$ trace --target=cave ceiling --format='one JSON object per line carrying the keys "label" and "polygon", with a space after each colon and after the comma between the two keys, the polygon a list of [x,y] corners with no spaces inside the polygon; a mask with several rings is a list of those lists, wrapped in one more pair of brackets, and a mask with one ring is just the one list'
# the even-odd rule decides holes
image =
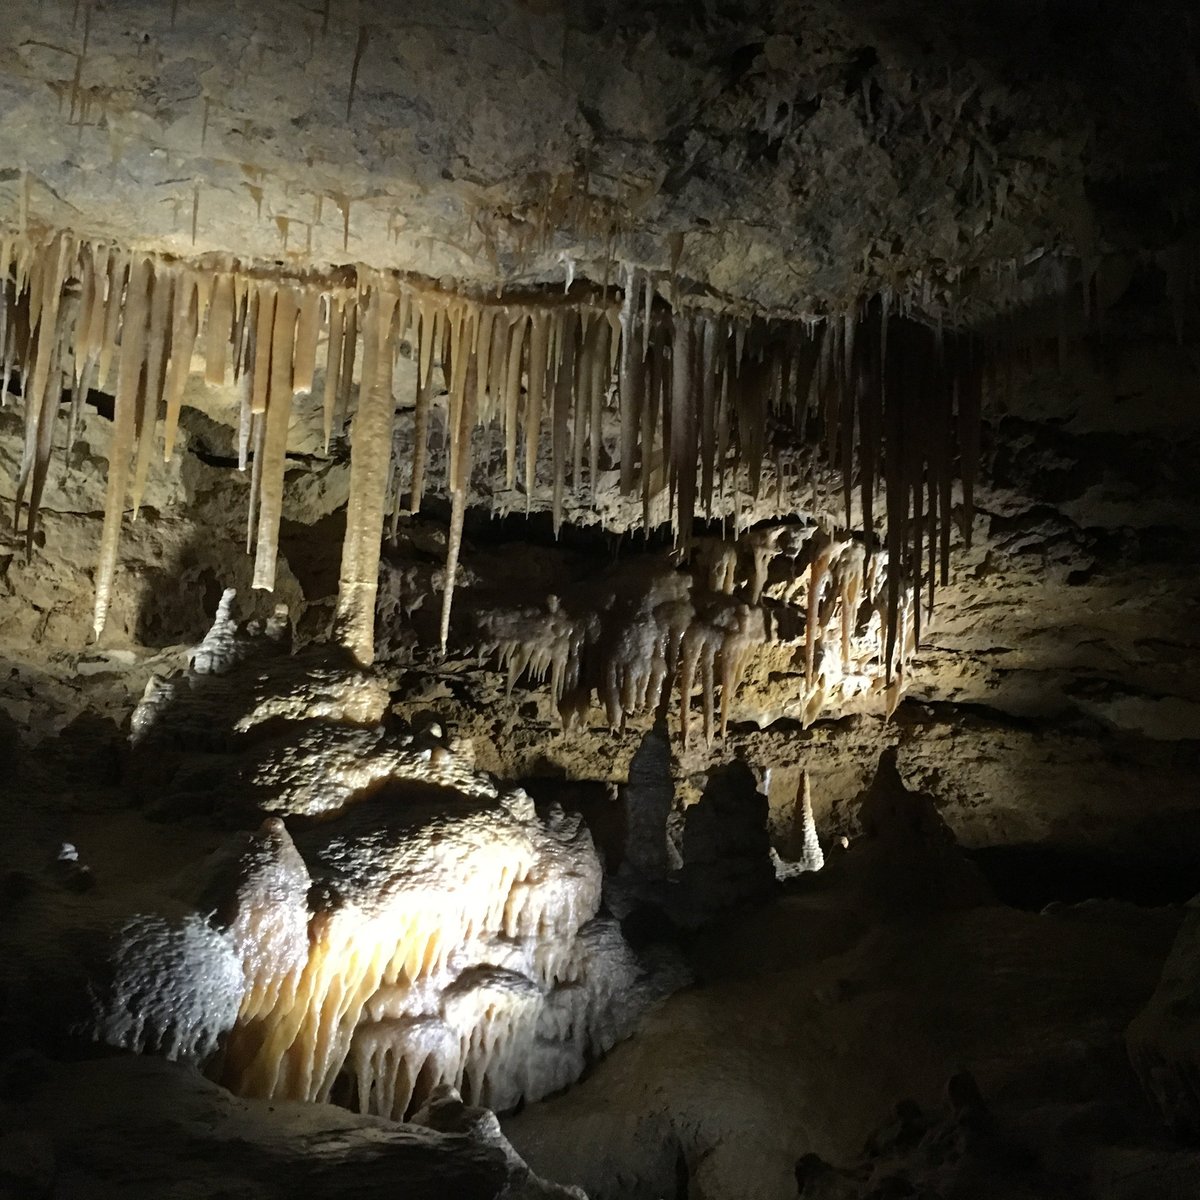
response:
{"label": "cave ceiling", "polygon": [[363,4],[356,0],[8,2],[0,42],[0,218],[17,227],[61,229],[186,258],[225,254],[297,268],[355,263],[419,273],[486,290],[611,277],[615,260],[663,272],[695,303],[796,316],[842,310],[882,291],[937,319],[971,320],[1091,281],[1101,304],[1135,257],[1157,254],[1179,242],[1195,188],[1195,159],[1177,152],[1198,100],[1188,5],[1160,4],[1150,22],[1125,4],[866,2],[652,4],[519,2]]}

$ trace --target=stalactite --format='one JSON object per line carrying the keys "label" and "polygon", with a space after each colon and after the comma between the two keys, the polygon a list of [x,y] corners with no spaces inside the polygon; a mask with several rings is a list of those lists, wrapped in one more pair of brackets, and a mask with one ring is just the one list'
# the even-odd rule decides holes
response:
{"label": "stalactite", "polygon": [[174,313],[172,325],[170,362],[165,393],[166,405],[163,436],[164,440],[163,453],[164,461],[170,461],[173,455],[184,391],[191,371],[193,351],[198,332],[197,296],[195,276],[185,269],[178,278],[174,298]]}
{"label": "stalactite", "polygon": [[531,325],[527,374],[527,392],[525,422],[525,482],[527,505],[534,491],[536,479],[536,464],[539,448],[542,413],[548,366],[547,356],[548,346],[549,318],[546,310],[536,309],[531,314]]}
{"label": "stalactite", "polygon": [[[121,326],[121,340],[113,428],[110,442],[106,500],[97,571],[93,624],[94,635],[98,639],[104,628],[111,600],[118,555],[120,532],[125,504],[129,469],[135,441],[137,392],[142,372],[144,347],[147,330],[151,265],[146,257],[137,254],[130,263],[125,314]],[[116,298],[110,295],[110,306],[120,308]]]}
{"label": "stalactite", "polygon": [[[793,465],[781,452],[781,438],[803,441],[839,474],[846,521],[855,495],[861,512],[863,579],[880,559],[884,675],[898,673],[919,644],[939,578],[949,576],[952,515],[969,537],[978,458],[983,357],[969,335],[931,330],[894,314],[887,294],[839,317],[812,324],[703,313],[658,301],[652,275],[627,266],[619,300],[578,282],[563,295],[477,297],[409,277],[366,272],[287,277],[218,258],[190,264],[137,256],[137,280],[128,279],[130,258],[112,247],[68,236],[0,233],[0,346],[5,380],[15,370],[21,375],[26,436],[15,490],[28,507],[25,532],[30,549],[64,386],[71,397],[66,441],[72,441],[89,388],[108,388],[116,357],[118,400],[97,605],[98,622],[109,605],[120,509],[140,506],[162,417],[164,458],[172,457],[194,352],[200,350],[204,380],[244,382],[237,455],[244,470],[255,447],[250,535],[257,548],[255,582],[271,586],[292,395],[313,389],[319,340],[328,329],[322,400],[326,447],[343,420],[353,386],[359,339],[378,341],[369,374],[411,340],[417,369],[410,511],[418,510],[427,485],[427,444],[435,375],[448,386],[448,487],[455,510],[455,547],[469,498],[472,429],[485,424],[501,439],[505,483],[536,502],[543,424],[549,424],[550,506],[556,530],[563,519],[568,487],[598,503],[610,399],[614,402],[620,494],[641,493],[643,523],[649,528],[665,491],[678,547],[687,549],[696,511],[731,514],[737,529],[771,483],[782,502]],[[815,602],[841,611],[843,656],[855,594],[836,560],[808,565]],[[688,643],[698,687],[717,694],[723,661]],[[806,649],[809,686],[823,686],[816,656],[825,617],[821,610]],[[380,293],[393,297],[386,329],[359,334]],[[824,507],[824,472],[809,464],[816,504]],[[877,546],[876,496],[884,482],[883,545]],[[951,513],[954,479],[963,480],[963,506]],[[443,626],[447,630],[454,571],[449,572]],[[760,592],[769,555],[754,578]]]}
{"label": "stalactite", "polygon": [[551,447],[552,475],[552,521],[555,537],[558,536],[562,518],[565,468],[568,449],[568,429],[575,376],[576,318],[574,312],[566,314],[560,325],[559,332],[561,351],[560,367],[553,392]]}
{"label": "stalactite", "polygon": [[59,316],[68,268],[74,253],[73,240],[61,233],[53,241],[48,252],[40,261],[41,269],[31,290],[30,309],[34,316],[31,322],[31,335],[35,334],[33,369],[29,372],[25,412],[25,443],[16,489],[18,511],[29,484],[29,501],[26,522],[26,553],[31,555],[38,511],[51,456],[54,418],[62,391],[61,341]]}
{"label": "stalactite", "polygon": [[263,415],[267,410],[271,378],[270,370],[275,312],[278,299],[278,288],[268,283],[258,286],[256,298],[256,315],[254,337],[254,356],[251,371],[251,411],[256,415]]}
{"label": "stalactite", "polygon": [[13,519],[13,529],[19,528],[20,505],[32,480],[32,485],[25,527],[26,554],[32,551],[38,502],[49,458],[54,414],[61,390],[61,369],[59,365],[59,309],[66,280],[67,263],[72,251],[71,243],[64,234],[58,234],[44,254],[36,258],[30,281],[29,310],[32,366],[25,377],[25,441],[17,481],[17,515]]}
{"label": "stalactite", "polygon": [[343,424],[352,386],[359,333],[358,325],[359,315],[357,298],[352,294],[347,299],[345,322],[342,338],[342,350],[334,422],[336,428],[340,429]]}
{"label": "stalactite", "polygon": [[252,447],[251,456],[252,461],[245,547],[247,555],[253,553],[257,530],[258,514],[262,475],[263,452],[266,424],[264,415],[251,412],[249,418],[248,441]]}
{"label": "stalactite", "polygon": [[138,519],[155,441],[155,434],[161,398],[163,394],[166,363],[170,348],[167,342],[170,328],[177,271],[173,267],[159,264],[153,276],[147,352],[140,386],[136,435],[138,446],[131,499],[134,520]]}
{"label": "stalactite", "polygon": [[520,310],[511,320],[510,335],[505,390],[504,422],[505,426],[505,482],[507,488],[512,489],[516,481],[522,365],[525,358],[526,332],[529,323],[527,315]]}
{"label": "stalactite", "polygon": [[[596,323],[592,312],[585,310],[580,313],[579,351],[573,356],[573,369],[568,380],[568,403],[572,411],[571,434],[570,473],[572,488],[577,495],[582,493],[582,466],[588,422],[591,410],[592,362],[595,352],[595,337]],[[555,337],[562,329],[562,310],[556,310],[552,316],[552,359],[555,363],[556,378],[559,364],[559,353]]]}
{"label": "stalactite", "polygon": [[330,300],[329,331],[323,393],[323,416],[324,454],[328,454],[332,433],[341,372],[343,338],[345,329],[345,306],[342,296],[334,295]]}
{"label": "stalactite", "polygon": [[475,410],[480,424],[489,424],[491,417],[488,388],[490,381],[490,361],[493,344],[492,334],[495,317],[494,309],[489,305],[481,305],[478,310],[475,321],[473,354],[476,379]]}
{"label": "stalactite", "polygon": [[432,379],[427,379],[422,383],[418,382],[415,408],[413,441],[413,458],[411,478],[411,495],[409,511],[414,515],[419,514],[425,490],[425,475],[428,452],[428,438],[429,418],[433,395],[433,386]]}
{"label": "stalactite", "polygon": [[[107,266],[107,249],[90,244],[81,249],[82,283],[77,317],[73,331],[74,339],[73,391],[66,444],[69,452],[75,443],[87,394],[94,385],[97,346],[90,336],[94,326],[98,338],[103,319],[104,280]],[[7,270],[6,254],[0,253],[0,357],[4,356],[5,337],[3,310]]]}
{"label": "stalactite", "polygon": [[248,372],[242,376],[239,385],[239,412],[237,444],[238,448],[238,471],[244,473],[248,465],[255,418],[251,406],[250,390],[251,382]]}
{"label": "stalactite", "polygon": [[620,406],[620,492],[625,497],[632,493],[635,481],[635,457],[641,424],[644,378],[644,357],[636,342],[636,323],[638,314],[637,295],[639,278],[633,267],[627,267],[624,280],[624,294],[620,310],[620,349],[618,387]]}
{"label": "stalactite", "polygon": [[313,388],[320,324],[321,295],[315,288],[305,288],[300,300],[295,341],[295,356],[293,374],[293,385],[296,393],[311,393]]}
{"label": "stalactite", "polygon": [[696,433],[697,398],[693,391],[694,369],[693,320],[691,316],[676,314],[673,334],[671,400],[671,475],[676,501],[676,511],[674,521],[676,546],[686,553],[690,545],[696,493],[695,485],[698,447]]}
{"label": "stalactite", "polygon": [[293,399],[293,361],[297,311],[296,295],[293,289],[285,287],[276,290],[273,306],[268,305],[271,314],[268,398],[261,456],[256,546],[252,587],[268,591],[274,590],[279,528],[282,511],[287,439]]}
{"label": "stalactite", "polygon": [[234,275],[233,323],[231,340],[233,353],[233,379],[236,384],[250,370],[250,362],[248,358],[249,340],[249,323],[252,313],[252,305],[248,280],[240,273]]}
{"label": "stalactite", "polygon": [[213,276],[212,289],[207,328],[205,382],[219,386],[225,383],[228,351],[232,336],[234,306],[234,287],[233,276],[230,271],[220,271]]}
{"label": "stalactite", "polygon": [[395,406],[392,387],[394,358],[389,335],[398,297],[375,276],[363,323],[364,354],[358,407],[352,427],[351,479],[341,565],[337,610],[337,626],[340,639],[363,665],[374,660],[374,617],[392,441]]}
{"label": "stalactite", "polygon": [[448,535],[439,636],[440,650],[444,654],[447,648],[452,607],[462,540],[464,521],[472,467],[472,441],[471,434],[475,424],[474,402],[475,390],[468,370],[462,390],[463,398],[458,415],[458,421],[451,431],[451,440],[459,446],[450,480],[452,502],[450,526]]}
{"label": "stalactite", "polygon": [[590,385],[588,425],[588,487],[593,506],[598,506],[600,501],[598,481],[600,466],[600,454],[603,442],[603,410],[612,373],[612,350],[610,346],[611,328],[605,316],[597,316],[595,327],[595,340],[590,365]]}

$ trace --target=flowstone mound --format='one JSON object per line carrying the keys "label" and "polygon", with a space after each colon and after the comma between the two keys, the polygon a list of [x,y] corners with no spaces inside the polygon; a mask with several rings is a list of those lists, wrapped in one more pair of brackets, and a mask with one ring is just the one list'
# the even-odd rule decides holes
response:
{"label": "flowstone mound", "polygon": [[[171,888],[178,899],[162,913],[138,907],[91,930],[86,1005],[76,1031],[106,1045],[198,1063],[241,1096],[339,1103],[400,1121],[441,1087],[454,1087],[466,1102],[505,1109],[564,1088],[627,1033],[664,982],[628,948],[615,921],[600,912],[602,865],[583,820],[553,805],[540,812],[527,794],[475,770],[469,745],[448,737],[434,720],[407,733],[380,723],[387,687],[353,665],[289,657],[268,629],[254,636],[236,627],[227,593],[215,624],[186,671],[152,686],[132,722],[132,769],[173,749],[176,757],[159,771],[165,789],[180,788],[172,801],[150,809],[158,820],[252,820],[259,828],[234,834],[208,859],[181,872]],[[209,795],[187,787],[204,778]]]}

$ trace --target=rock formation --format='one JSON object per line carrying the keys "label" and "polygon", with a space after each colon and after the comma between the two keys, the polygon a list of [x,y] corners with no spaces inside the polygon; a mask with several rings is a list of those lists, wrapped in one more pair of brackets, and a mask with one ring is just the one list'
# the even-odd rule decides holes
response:
{"label": "rock formation", "polygon": [[[433,733],[399,734],[345,722],[356,714],[318,702],[299,709],[287,691],[296,669],[285,660],[256,658],[254,641],[230,629],[228,591],[211,631],[192,658],[193,667],[154,695],[155,720],[135,714],[141,756],[191,727],[186,704],[177,715],[168,697],[175,690],[201,693],[213,675],[195,671],[202,660],[226,686],[205,704],[208,723],[224,720],[224,740],[206,743],[249,764],[227,770],[226,813],[276,813],[220,850],[198,889],[195,910],[176,920],[138,913],[119,923],[100,976],[88,983],[92,1006],[75,1031],[107,1045],[204,1064],[241,1096],[326,1102],[334,1095],[362,1112],[403,1119],[442,1085],[459,1088],[468,1102],[508,1109],[564,1087],[629,1031],[636,1016],[662,989],[625,943],[614,921],[599,914],[601,868],[585,826],[559,809],[540,816],[523,790],[499,787],[471,767],[468,747],[450,748]],[[238,698],[271,708],[272,736],[263,740],[258,723],[239,720]],[[343,694],[355,692],[352,668],[337,680]]]}

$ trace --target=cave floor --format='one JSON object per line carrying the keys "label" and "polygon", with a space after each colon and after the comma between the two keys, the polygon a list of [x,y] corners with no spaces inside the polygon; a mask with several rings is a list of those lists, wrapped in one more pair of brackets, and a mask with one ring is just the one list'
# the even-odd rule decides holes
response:
{"label": "cave floor", "polygon": [[[941,891],[913,890],[922,866],[889,863],[854,843],[820,874],[803,877],[766,906],[732,913],[680,939],[696,981],[649,1013],[638,1030],[565,1092],[502,1119],[505,1132],[536,1173],[611,1200],[658,1196],[777,1197],[797,1195],[796,1162],[812,1154],[839,1168],[810,1178],[803,1196],[1094,1197],[1107,1200],[1200,1195],[1200,1155],[1172,1145],[1159,1131],[1129,1068],[1122,1032],[1154,990],[1182,910],[1098,900],[1032,912],[964,898],[952,879]],[[386,1194],[377,1178],[407,1171],[414,1194],[486,1195],[494,1165],[465,1151],[444,1161],[404,1141],[383,1153],[384,1121],[231,1100],[189,1068],[123,1058],[74,1062],[17,1057],[6,1065],[0,1180],[12,1196],[284,1196],[283,1177],[309,1179],[306,1196],[343,1194],[349,1177],[360,1195]],[[149,820],[112,787],[80,787],[72,794],[8,796],[4,834],[33,874],[48,872],[56,843],[71,839],[93,873],[93,887],[39,886],[55,913],[6,898],[6,940],[44,921],[78,925],[133,904],[171,908],[171,882],[221,839],[205,822]],[[984,1108],[965,1114],[950,1082],[966,1071],[975,1079]],[[876,1191],[889,1178],[917,1190]]]}

